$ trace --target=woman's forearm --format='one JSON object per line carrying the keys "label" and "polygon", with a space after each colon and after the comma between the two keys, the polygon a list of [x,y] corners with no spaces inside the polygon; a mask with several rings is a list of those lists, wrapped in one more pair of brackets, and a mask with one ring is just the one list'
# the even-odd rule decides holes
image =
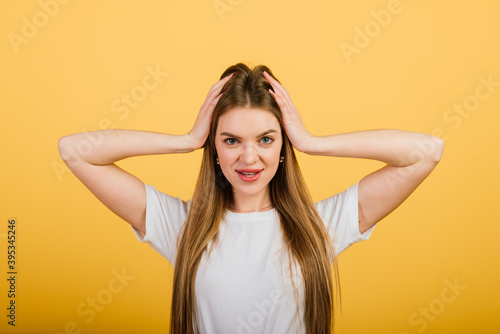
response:
{"label": "woman's forearm", "polygon": [[428,134],[389,129],[379,129],[377,130],[370,130],[336,134],[327,136],[310,136],[303,148],[302,152],[312,155],[324,155],[328,156],[361,158],[378,160],[393,166],[407,166],[423,160],[438,162],[441,158],[444,146],[443,139]]}
{"label": "woman's forearm", "polygon": [[134,156],[175,153],[187,153],[196,149],[190,134],[178,135],[173,135],[156,132],[121,129],[107,129],[71,134],[60,138],[58,144],[60,153],[63,160],[67,163],[77,163],[82,160],[89,163],[97,165],[106,165],[122,159]]}

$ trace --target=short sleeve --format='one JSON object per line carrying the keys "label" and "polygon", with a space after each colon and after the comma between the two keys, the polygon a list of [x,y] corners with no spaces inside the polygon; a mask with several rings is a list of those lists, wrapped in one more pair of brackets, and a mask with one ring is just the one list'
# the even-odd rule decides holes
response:
{"label": "short sleeve", "polygon": [[146,234],[144,234],[132,226],[133,231],[139,241],[147,243],[161,255],[167,259],[174,266],[177,252],[177,237],[186,219],[191,200],[184,201],[178,197],[174,197],[162,192],[158,191],[154,186],[144,183],[146,190],[147,199],[146,216]]}
{"label": "short sleeve", "polygon": [[359,231],[358,208],[358,182],[344,191],[316,203],[316,208],[323,220],[334,246],[335,254],[338,255],[352,244],[360,241],[367,240],[370,236],[376,224],[362,234]]}

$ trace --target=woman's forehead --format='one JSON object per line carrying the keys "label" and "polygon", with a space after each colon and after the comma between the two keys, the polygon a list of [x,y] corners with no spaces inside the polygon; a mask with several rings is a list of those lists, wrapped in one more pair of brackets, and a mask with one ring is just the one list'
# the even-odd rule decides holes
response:
{"label": "woman's forehead", "polygon": [[229,132],[236,135],[241,134],[259,134],[269,130],[275,130],[279,135],[280,131],[280,125],[275,115],[271,112],[265,109],[249,108],[245,108],[237,107],[239,108],[234,108],[224,113],[219,119],[219,123],[217,129],[217,136],[224,132]]}

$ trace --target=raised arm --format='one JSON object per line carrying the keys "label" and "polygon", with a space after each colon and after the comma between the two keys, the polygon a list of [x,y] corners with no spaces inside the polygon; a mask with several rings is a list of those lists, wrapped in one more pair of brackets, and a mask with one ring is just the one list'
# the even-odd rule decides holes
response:
{"label": "raised arm", "polygon": [[311,136],[304,144],[302,149],[306,154],[372,159],[382,161],[388,165],[362,178],[358,186],[358,198],[359,228],[361,234],[390,213],[406,200],[409,196],[433,170],[441,159],[444,147],[443,140],[432,135],[398,130],[380,129],[344,133],[327,136]]}
{"label": "raised arm", "polygon": [[307,131],[297,110],[293,104],[287,90],[277,81],[265,72],[264,75],[273,87],[269,92],[273,95],[281,109],[284,127],[293,146],[300,151],[308,154],[341,157],[349,157],[371,159],[382,161],[387,165],[361,179],[358,186],[358,206],[359,232],[363,233],[399,206],[421,183],[432,171],[440,161],[444,148],[443,139],[427,134],[388,129],[370,130],[337,134],[326,136],[315,136]]}
{"label": "raised arm", "polygon": [[[112,129],[73,134],[65,136],[59,139],[58,144],[60,155],[68,167],[73,173],[103,204],[120,217],[145,234],[146,191],[143,182],[136,177],[117,166],[114,162],[133,156],[175,153],[186,153],[193,150],[194,146],[190,135],[172,135],[161,133],[120,129]],[[93,138],[92,142],[89,138]]]}
{"label": "raised arm", "polygon": [[72,172],[103,204],[142,233],[146,234],[145,220],[146,204],[146,192],[144,183],[136,177],[117,166],[114,162],[133,156],[176,153],[187,153],[202,147],[208,135],[213,110],[220,96],[220,91],[224,83],[232,76],[228,76],[212,86],[190,132],[182,135],[174,135],[155,132],[120,129],[111,129],[72,134],[59,138],[58,146],[61,157]]}

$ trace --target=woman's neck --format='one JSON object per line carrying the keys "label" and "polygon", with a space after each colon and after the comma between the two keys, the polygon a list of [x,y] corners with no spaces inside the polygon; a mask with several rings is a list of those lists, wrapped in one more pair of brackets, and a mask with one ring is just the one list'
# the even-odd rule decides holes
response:
{"label": "woman's neck", "polygon": [[257,212],[264,211],[268,210],[273,207],[273,203],[270,199],[269,194],[266,192],[262,198],[258,198],[257,196],[251,198],[249,197],[242,197],[234,196],[231,202],[228,207],[228,209],[234,212]]}

